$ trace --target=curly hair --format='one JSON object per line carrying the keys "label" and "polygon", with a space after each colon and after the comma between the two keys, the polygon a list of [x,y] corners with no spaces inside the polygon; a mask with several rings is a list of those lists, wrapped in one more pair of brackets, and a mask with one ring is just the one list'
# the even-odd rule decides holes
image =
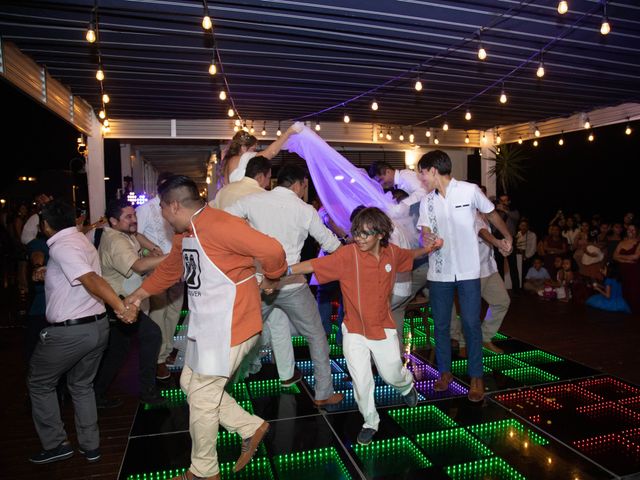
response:
{"label": "curly hair", "polygon": [[231,141],[225,148],[222,154],[223,167],[223,174],[226,178],[231,172],[228,171],[228,159],[240,154],[242,147],[250,148],[258,143],[258,141],[256,137],[243,130],[240,130],[233,136]]}
{"label": "curly hair", "polygon": [[368,207],[360,210],[355,216],[352,221],[351,228],[351,233],[353,237],[369,228],[377,234],[382,234],[380,245],[384,247],[388,245],[390,236],[394,228],[392,221],[389,218],[383,211],[376,207]]}

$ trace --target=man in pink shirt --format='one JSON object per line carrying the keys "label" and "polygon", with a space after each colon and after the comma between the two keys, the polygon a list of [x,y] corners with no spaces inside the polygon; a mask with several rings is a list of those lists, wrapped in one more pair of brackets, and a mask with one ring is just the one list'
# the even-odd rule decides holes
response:
{"label": "man in pink shirt", "polygon": [[101,276],[100,264],[96,249],[76,227],[74,208],[61,200],[53,200],[42,209],[43,230],[48,239],[50,257],[46,267],[41,267],[35,274],[44,275],[46,299],[46,316],[50,326],[40,331],[40,341],[32,355],[27,379],[32,407],[32,418],[43,447],[42,451],[28,458],[33,463],[39,464],[53,462],[71,457],[74,451],[68,439],[61,418],[56,389],[60,377],[66,374],[68,388],[74,403],[76,429],[80,451],[88,461],[96,461],[100,458],[97,414],[93,388],[93,381],[103,352],[107,344],[109,331],[104,302],[112,307],[120,319],[126,323],[134,323],[138,312],[136,306],[125,306],[123,302]]}

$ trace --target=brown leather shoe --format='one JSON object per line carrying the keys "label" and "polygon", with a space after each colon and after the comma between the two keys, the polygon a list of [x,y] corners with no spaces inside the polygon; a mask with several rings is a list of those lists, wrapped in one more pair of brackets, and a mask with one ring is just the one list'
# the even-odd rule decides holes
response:
{"label": "brown leather shoe", "polygon": [[497,354],[504,354],[504,350],[496,346],[493,342],[489,341],[490,342],[484,342],[483,345],[486,348]]}
{"label": "brown leather shoe", "polygon": [[314,400],[314,404],[317,406],[322,406],[338,404],[339,403],[343,401],[344,395],[341,393],[335,393],[326,399],[322,400]]}
{"label": "brown leather shoe", "polygon": [[157,364],[156,377],[159,380],[165,380],[170,378],[171,377],[171,373],[168,368],[166,364],[167,363],[159,363],[161,364]]}
{"label": "brown leather shoe", "polygon": [[471,378],[471,382],[470,387],[468,394],[468,399],[472,402],[479,402],[483,401],[485,394],[484,383],[483,378]]}
{"label": "brown leather shoe", "polygon": [[267,422],[263,422],[254,433],[251,437],[242,440],[241,453],[235,465],[234,471],[237,472],[243,469],[249,462],[255,453],[261,441],[268,431],[270,427]]}
{"label": "brown leather shoe", "polygon": [[450,384],[453,380],[453,375],[449,372],[442,372],[440,377],[434,384],[434,391],[438,392],[442,392],[448,390]]}
{"label": "brown leather shoe", "polygon": [[221,479],[220,474],[217,474],[213,476],[203,477],[199,477],[194,474],[189,470],[187,470],[187,471],[180,475],[172,478],[171,480],[219,480]]}

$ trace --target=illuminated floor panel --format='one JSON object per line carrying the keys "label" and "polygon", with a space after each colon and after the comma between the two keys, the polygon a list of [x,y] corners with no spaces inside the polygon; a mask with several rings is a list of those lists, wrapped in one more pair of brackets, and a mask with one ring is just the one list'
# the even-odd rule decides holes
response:
{"label": "illuminated floor panel", "polygon": [[[304,381],[288,389],[282,388],[268,350],[260,372],[227,389],[241,406],[269,421],[271,428],[249,466],[239,474],[232,474],[232,468],[240,452],[241,438],[220,428],[217,448],[223,479],[306,480],[426,478],[563,480],[576,478],[593,480],[613,478],[600,464],[619,475],[640,474],[640,389],[610,377],[586,377],[574,364],[512,338],[495,339],[506,353],[501,355],[484,352],[485,381],[489,378],[488,388],[500,392],[488,395],[484,403],[474,405],[466,399],[465,372],[456,378],[447,392],[433,392],[433,385],[439,374],[432,364],[429,350],[419,349],[403,355],[408,369],[413,373],[420,396],[418,407],[407,407],[399,394],[376,375],[376,405],[380,418],[379,428],[370,446],[360,446],[355,439],[364,422],[353,397],[345,360],[330,337],[334,350],[330,363],[335,389],[345,394],[345,400],[339,405],[318,409],[312,402],[314,380],[306,346],[295,346],[296,368],[305,376]],[[139,406],[118,480],[168,480],[190,465],[189,410],[175,374],[162,394],[170,401],[163,407]],[[419,316],[412,316],[406,321],[413,326],[412,339],[426,339],[424,319]],[[466,360],[456,364],[466,369]],[[598,464],[586,460],[578,451]],[[526,384],[539,386],[522,389]]]}

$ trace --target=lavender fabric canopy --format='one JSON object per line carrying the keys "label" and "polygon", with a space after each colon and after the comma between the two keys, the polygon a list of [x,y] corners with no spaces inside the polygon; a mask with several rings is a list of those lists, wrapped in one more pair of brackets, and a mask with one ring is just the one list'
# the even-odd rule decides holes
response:
{"label": "lavender fabric canopy", "polygon": [[418,245],[417,232],[413,218],[409,214],[408,206],[397,204],[389,194],[385,194],[381,186],[369,177],[366,171],[353,165],[344,157],[331,147],[311,129],[304,127],[301,132],[289,138],[284,148],[291,152],[296,153],[306,161],[312,180],[322,203],[335,223],[346,231],[350,230],[350,225],[349,217],[354,208],[361,205],[378,207],[391,217],[396,227],[402,229],[404,234],[412,245]]}

